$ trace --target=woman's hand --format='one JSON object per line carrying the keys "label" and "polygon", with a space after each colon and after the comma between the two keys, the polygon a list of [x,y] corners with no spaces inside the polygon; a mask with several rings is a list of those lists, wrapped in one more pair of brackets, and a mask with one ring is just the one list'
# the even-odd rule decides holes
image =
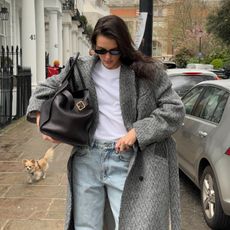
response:
{"label": "woman's hand", "polygon": [[131,148],[136,141],[137,137],[136,139],[136,132],[134,128],[130,130],[126,135],[122,137],[117,141],[115,146],[116,152],[120,152],[125,151]]}
{"label": "woman's hand", "polygon": [[[60,141],[56,140],[51,137],[44,134],[42,134],[43,141],[44,140],[46,140],[56,144],[62,143]],[[36,124],[39,129],[40,119],[40,112],[37,112],[36,115]]]}

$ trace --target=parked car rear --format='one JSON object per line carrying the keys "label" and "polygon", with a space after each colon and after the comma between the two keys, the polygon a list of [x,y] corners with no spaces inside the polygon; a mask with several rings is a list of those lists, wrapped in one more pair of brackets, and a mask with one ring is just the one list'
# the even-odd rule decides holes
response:
{"label": "parked car rear", "polygon": [[183,102],[186,110],[186,114],[183,126],[174,134],[177,145],[177,152],[180,169],[194,182],[201,191],[201,201],[204,217],[208,225],[213,229],[230,229],[230,181],[229,177],[230,173],[230,99],[230,80],[220,80],[218,81],[205,81],[198,84],[194,87],[181,98]]}
{"label": "parked car rear", "polygon": [[201,69],[206,70],[211,70],[215,67],[211,64],[207,64],[197,63],[190,63],[186,65],[186,68],[191,69],[198,69],[201,70],[199,69],[203,70]]}
{"label": "parked car rear", "polygon": [[207,70],[212,72],[216,74],[217,74],[218,77],[222,79],[228,79],[229,77],[229,76],[226,70],[224,69],[214,69],[214,66],[212,64],[208,64],[194,63],[191,63],[187,64],[186,68],[200,70]]}
{"label": "parked car rear", "polygon": [[228,79],[229,77],[224,69],[212,69],[214,70],[209,70],[212,72],[216,74],[219,78],[224,79]]}
{"label": "parked car rear", "polygon": [[219,79],[217,75],[214,73],[210,71],[204,70],[200,70],[183,68],[179,69],[180,68],[176,69],[168,69],[167,72],[170,79],[172,83],[172,86],[178,94],[180,96],[182,96],[189,90],[198,83],[207,80],[217,80]]}

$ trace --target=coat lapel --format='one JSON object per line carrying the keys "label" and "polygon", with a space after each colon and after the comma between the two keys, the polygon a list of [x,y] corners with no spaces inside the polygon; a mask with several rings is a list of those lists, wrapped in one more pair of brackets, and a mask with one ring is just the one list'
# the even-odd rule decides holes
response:
{"label": "coat lapel", "polygon": [[136,85],[135,75],[134,71],[129,68],[129,67],[123,65],[121,66],[120,81],[120,103],[122,114],[123,119],[125,125],[128,130],[132,128],[132,124],[136,121],[137,115],[137,111],[136,102],[137,98]]}
{"label": "coat lapel", "polygon": [[98,104],[96,91],[94,83],[92,77],[92,73],[93,69],[95,66],[98,59],[97,57],[93,57],[86,61],[82,61],[80,65],[79,66],[82,72],[82,74],[84,77],[85,82],[86,86],[89,90],[91,99],[91,104],[93,108],[94,112],[94,120],[93,125],[91,130],[92,134],[95,132],[97,124],[98,124],[99,114]]}

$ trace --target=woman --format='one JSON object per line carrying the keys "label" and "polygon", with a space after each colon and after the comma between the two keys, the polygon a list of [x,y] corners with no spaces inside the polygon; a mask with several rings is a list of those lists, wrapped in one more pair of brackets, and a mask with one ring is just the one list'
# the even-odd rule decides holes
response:
{"label": "woman", "polygon": [[[95,117],[90,134],[92,141],[91,145],[83,147],[79,146],[74,147],[68,163],[68,176],[69,180],[67,206],[66,229],[87,230],[103,230],[103,213],[105,201],[105,194],[107,194],[115,222],[116,229],[123,230],[163,230],[168,229],[170,221],[173,230],[180,228],[179,180],[175,148],[175,144],[171,136],[180,126],[184,117],[184,109],[181,101],[177,94],[171,89],[171,84],[161,64],[157,61],[143,55],[135,49],[126,25],[120,17],[110,15],[99,19],[92,34],[91,42],[95,53],[92,57],[82,58],[78,61],[86,86],[90,89],[91,102],[95,112]],[[39,111],[44,100],[53,95],[69,68],[69,63],[58,77],[54,77],[39,85],[31,98],[27,114],[28,120],[33,121],[34,115],[39,123]],[[79,76],[76,70],[75,75],[75,82],[80,84]],[[57,142],[50,137],[44,136],[44,139]]]}

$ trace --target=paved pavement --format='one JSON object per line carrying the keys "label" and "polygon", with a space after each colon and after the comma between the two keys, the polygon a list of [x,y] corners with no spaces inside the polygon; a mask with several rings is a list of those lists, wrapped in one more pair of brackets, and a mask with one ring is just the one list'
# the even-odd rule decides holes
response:
{"label": "paved pavement", "polygon": [[27,176],[21,163],[22,159],[39,159],[52,144],[48,142],[43,141],[35,125],[31,124],[24,119],[26,118],[21,118],[0,131],[0,230],[35,230],[39,229],[48,230],[59,230],[63,229],[64,221],[64,212],[66,192],[66,164],[71,147],[63,144],[58,146],[55,150],[55,154],[54,159],[49,168],[46,179],[33,184],[32,185],[27,183]]}
{"label": "paved pavement", "polygon": [[[35,125],[27,122],[24,117],[9,125],[0,131],[0,230],[59,230],[63,229],[65,212],[66,182],[66,165],[71,147],[64,144],[59,145],[55,150],[54,158],[47,173],[47,178],[31,185],[26,182],[27,176],[23,169],[22,160],[26,158],[30,159],[34,158],[39,159],[52,144],[43,140]],[[181,188],[182,200],[182,230],[195,230],[193,229],[205,230],[209,229],[204,222],[199,203],[199,192],[182,176]],[[195,201],[193,198],[195,195]]]}

